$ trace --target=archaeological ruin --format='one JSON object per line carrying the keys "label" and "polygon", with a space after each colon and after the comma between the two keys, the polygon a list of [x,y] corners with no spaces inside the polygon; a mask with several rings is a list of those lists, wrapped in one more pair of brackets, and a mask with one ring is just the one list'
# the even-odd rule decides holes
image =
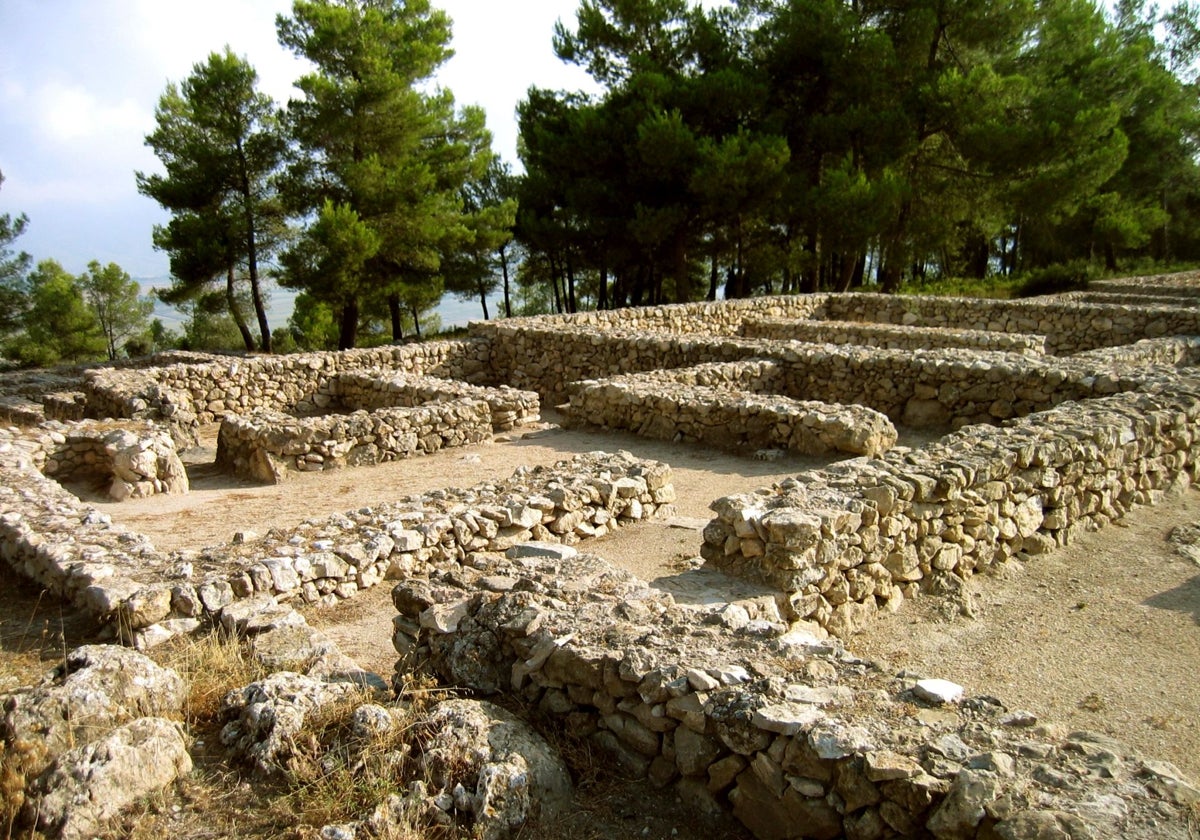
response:
{"label": "archaeological ruin", "polygon": [[[212,626],[243,635],[269,659],[278,644],[300,645],[278,662],[305,661],[310,698],[354,675],[356,666],[304,628],[296,604],[336,605],[373,586],[392,586],[397,685],[415,667],[480,698],[512,697],[607,752],[622,772],[674,792],[699,813],[730,812],[757,838],[1188,838],[1200,819],[1200,787],[1177,769],[1095,733],[1068,730],[926,675],[884,674],[853,653],[855,631],[922,594],[945,593],[980,571],[1060,548],[1200,479],[1200,278],[1172,276],[1093,283],[1087,292],[1025,300],[815,294],[475,322],[461,339],[331,353],[239,358],[177,353],[112,367],[0,375],[0,556],[17,572],[111,629],[113,640],[141,650]],[[165,552],[61,486],[79,475],[101,483],[113,500],[190,491],[180,454],[196,443],[200,428],[219,423],[216,468],[246,480],[286,484],[295,474],[356,470],[519,432],[550,406],[579,429],[617,429],[659,440],[721,448],[754,458],[833,452],[839,460],[760,489],[715,498],[693,550],[711,570],[760,585],[767,594],[721,604],[686,604],[597,555],[594,539],[671,513],[676,491],[672,466],[621,452],[590,452],[555,464],[523,467],[507,480],[392,499],[294,528],[243,536],[194,552]],[[231,712],[229,748],[267,767],[287,740],[245,709]],[[456,807],[482,822],[494,808],[481,786]],[[0,738],[14,738],[27,694],[11,693]],[[918,430],[930,440],[921,447],[900,446],[898,429]]]}

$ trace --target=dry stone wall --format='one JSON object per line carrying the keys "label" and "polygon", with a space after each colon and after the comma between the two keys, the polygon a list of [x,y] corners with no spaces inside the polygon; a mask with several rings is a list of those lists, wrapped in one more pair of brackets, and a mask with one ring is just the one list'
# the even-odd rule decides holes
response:
{"label": "dry stone wall", "polygon": [[113,523],[110,517],[81,502],[37,468],[37,445],[9,430],[0,428],[0,557],[16,571],[143,648],[212,623],[251,635],[289,611],[289,600],[334,604],[389,577],[423,574],[431,562],[460,562],[477,550],[501,551],[525,540],[573,544],[656,515],[675,498],[669,466],[623,454],[593,453],[547,467],[520,470],[509,480],[462,490],[437,491],[259,536],[238,533],[230,544],[191,552],[160,553],[145,537]]}
{"label": "dry stone wall", "polygon": [[445,683],[484,694],[509,693],[608,754],[621,772],[672,790],[700,815],[728,807],[759,839],[933,837],[941,839],[1062,837],[1187,838],[1183,808],[1200,793],[1175,768],[1143,758],[1104,736],[1042,724],[1029,713],[1006,709],[997,699],[964,697],[963,688],[935,679],[889,678],[832,642],[785,627],[771,598],[709,607],[685,607],[597,557],[563,555],[517,556],[479,556],[469,566],[434,570],[428,580],[404,580],[394,590],[399,679],[417,662],[428,662]]}
{"label": "dry stone wall", "polygon": [[540,414],[540,402],[537,394],[504,386],[489,388],[449,379],[401,374],[383,370],[345,373],[332,378],[327,387],[336,401],[341,407],[352,411],[399,407],[412,407],[431,402],[465,399],[485,400],[490,408],[492,427],[494,431],[506,431],[537,420]]}
{"label": "dry stone wall", "polygon": [[[879,455],[896,443],[897,431],[885,415],[860,405],[836,405],[815,401],[801,401],[773,394],[765,382],[779,367],[769,360],[752,360],[747,362],[714,365],[572,383],[567,416],[571,423],[626,430],[655,439],[702,443],[721,448],[781,449],[806,454],[821,454],[838,451],[862,455]],[[728,383],[742,383],[753,379],[764,394],[730,389]],[[697,384],[697,381],[724,383],[726,387]]]}
{"label": "dry stone wall", "polygon": [[820,316],[833,321],[861,321],[910,326],[965,329],[1012,333],[1029,333],[1046,336],[1048,353],[1066,355],[1100,347],[1128,344],[1144,339],[1180,335],[1200,335],[1200,310],[1170,306],[1129,306],[1043,299],[1003,300],[863,294],[827,295]]}
{"label": "dry stone wall", "polygon": [[102,481],[109,496],[117,501],[159,494],[181,494],[189,491],[189,482],[185,468],[177,453],[170,433],[163,427],[152,423],[135,421],[88,421],[70,423],[44,421],[37,427],[9,430],[9,434],[43,475],[56,480]]}
{"label": "dry stone wall", "polygon": [[1011,352],[1034,356],[1045,355],[1045,336],[946,328],[900,326],[808,320],[746,319],[741,325],[739,332],[743,337],[815,343],[848,344],[899,350],[919,350],[941,348],[957,348]]}
{"label": "dry stone wall", "polygon": [[364,369],[384,368],[399,373],[439,376],[473,382],[487,377],[489,351],[486,344],[471,340],[435,342],[354,350],[337,353],[316,353],[258,357],[236,357],[200,364],[177,364],[139,370],[99,370],[86,373],[85,386],[90,411],[99,416],[143,418],[180,423],[208,423],[230,414],[261,410],[311,412],[326,409],[333,399],[328,382],[342,372]]}
{"label": "dry stone wall", "polygon": [[1139,392],[1060,406],[1002,427],[972,426],[918,450],[896,449],[875,460],[859,459],[801,475],[768,489],[717,499],[712,506],[717,515],[704,530],[704,558],[733,574],[766,581],[790,595],[791,611],[845,637],[860,628],[878,609],[895,607],[905,596],[948,576],[964,577],[1018,554],[1041,554],[1068,543],[1080,532],[1098,528],[1125,515],[1133,506],[1156,503],[1167,489],[1189,486],[1195,479],[1200,451],[1194,446],[1200,429],[1200,382],[1176,378]]}
{"label": "dry stone wall", "polygon": [[263,410],[246,415],[227,414],[222,421],[218,437],[216,466],[237,476],[272,484],[282,483],[290,472],[310,472],[376,464],[489,440],[492,434],[492,416],[487,402],[476,399],[458,399],[451,402],[431,403],[413,408],[386,408],[304,418]]}
{"label": "dry stone wall", "polygon": [[[713,369],[729,372],[721,383],[711,378],[698,384],[840,405],[861,405],[887,415],[893,422],[920,428],[951,428],[976,423],[994,423],[1046,409],[1068,400],[1087,399],[1139,388],[1151,364],[1174,366],[1194,364],[1200,353],[1200,338],[1167,338],[1143,341],[1128,347],[1102,348],[1077,357],[1029,357],[1011,353],[962,350],[908,351],[763,340],[617,332],[577,329],[568,332],[542,327],[519,328],[498,325],[496,363],[522,387],[537,391],[546,399],[558,403],[569,399],[570,382],[600,380],[644,371],[643,379],[623,379],[624,383],[641,381],[658,388],[689,382],[686,368],[767,358],[775,364],[771,377],[747,376],[745,364],[716,365]],[[602,425],[599,392],[594,391],[588,409]],[[611,389],[613,415],[623,411],[620,387]]]}

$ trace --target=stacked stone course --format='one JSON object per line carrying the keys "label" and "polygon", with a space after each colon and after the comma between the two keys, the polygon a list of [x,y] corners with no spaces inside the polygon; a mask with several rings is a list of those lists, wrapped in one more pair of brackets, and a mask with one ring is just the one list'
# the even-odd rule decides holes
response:
{"label": "stacked stone course", "polygon": [[536,560],[479,555],[470,566],[434,572],[429,580],[407,580],[395,587],[397,675],[404,680],[411,662],[429,662],[445,683],[487,694],[510,693],[611,755],[620,772],[668,787],[700,815],[727,807],[759,838],[986,838],[1187,836],[1180,820],[1160,820],[1172,805],[1133,814],[1132,809],[1095,807],[1095,803],[1130,798],[1137,802],[1184,803],[1194,790],[1173,767],[1142,759],[1105,736],[1042,725],[1028,713],[1010,713],[996,699],[932,700],[933,685],[910,678],[890,680],[834,643],[783,628],[773,600],[764,599],[704,608],[685,607],[597,557],[544,555]]}
{"label": "stacked stone course", "polygon": [[1136,388],[1146,364],[1193,365],[1200,354],[1200,339],[1173,337],[1142,341],[1130,347],[1099,348],[1079,357],[1032,357],[994,351],[948,350],[907,351],[768,340],[610,331],[575,327],[567,331],[544,325],[517,326],[503,323],[492,328],[498,348],[492,353],[499,375],[555,404],[569,400],[569,383],[645,373],[647,382],[662,382],[674,369],[763,358],[775,360],[781,371],[770,393],[795,399],[868,407],[887,415],[894,422],[921,428],[950,427],[982,422],[997,422],[1052,407],[1064,401],[1086,399]]}
{"label": "stacked stone course", "polygon": [[177,364],[139,370],[107,369],[87,372],[84,384],[90,411],[102,416],[155,419],[170,422],[180,414],[187,419],[173,422],[210,423],[228,414],[259,410],[311,412],[323,409],[333,401],[329,380],[346,371],[383,368],[398,373],[439,376],[476,383],[486,378],[489,350],[485,343],[469,340],[435,342],[354,350],[338,353],[313,353],[282,356],[231,358],[199,364]]}
{"label": "stacked stone course", "polygon": [[536,421],[540,413],[540,403],[537,393],[522,391],[506,386],[490,388],[442,378],[396,374],[390,371],[372,370],[341,374],[332,379],[328,387],[337,404],[348,410],[373,410],[381,408],[412,407],[432,402],[465,399],[484,400],[490,408],[492,427],[497,432],[506,431]]}
{"label": "stacked stone course", "polygon": [[[801,401],[773,394],[767,380],[780,380],[777,364],[768,360],[752,360],[747,362],[700,366],[670,371],[572,383],[567,416],[571,423],[626,430],[654,439],[701,443],[721,448],[779,449],[805,454],[823,454],[836,451],[876,456],[895,444],[898,432],[885,415],[859,405],[837,405],[816,401]],[[753,381],[763,393],[746,391],[746,382]]]}
{"label": "stacked stone course", "polygon": [[277,412],[260,411],[247,415],[225,415],[219,431],[215,464],[227,473],[273,485],[285,481],[290,472],[309,472],[372,465],[488,440],[492,431],[492,417],[488,404],[482,400],[461,399],[410,408],[392,408],[299,418]]}
{"label": "stacked stone course", "polygon": [[768,489],[717,499],[712,506],[717,515],[705,529],[703,555],[709,562],[736,575],[763,580],[789,594],[793,612],[843,636],[854,632],[880,608],[893,607],[939,574],[964,577],[1021,553],[1036,556],[1068,543],[1081,531],[1094,530],[1125,515],[1133,506],[1156,503],[1167,489],[1188,486],[1194,481],[1200,452],[1193,448],[1200,429],[1200,383],[1175,380],[1141,393],[1130,393],[1063,406],[1025,418],[1006,427],[972,426],[919,450],[894,450],[877,459],[859,459],[801,475]]}
{"label": "stacked stone course", "polygon": [[0,557],[19,573],[145,647],[208,623],[244,631],[272,618],[291,599],[333,604],[389,577],[424,574],[431,562],[460,562],[476,550],[500,551],[526,540],[572,544],[654,516],[674,499],[670,467],[623,454],[592,453],[548,467],[522,468],[511,479],[464,490],[441,490],[308,523],[292,531],[278,530],[260,538],[243,535],[230,544],[193,552],[160,553],[145,537],[113,524],[110,517],[84,504],[37,468],[39,448],[31,439],[0,428]]}
{"label": "stacked stone course", "polygon": [[951,348],[1012,352],[1032,356],[1045,355],[1045,336],[930,327],[903,327],[888,325],[807,320],[746,319],[738,331],[743,337],[825,344],[849,344],[899,350],[915,350]]}
{"label": "stacked stone course", "polygon": [[8,430],[9,438],[30,460],[34,468],[49,478],[62,481],[98,481],[103,483],[109,496],[117,501],[159,494],[180,494],[188,492],[189,483],[185,468],[176,451],[171,435],[161,426],[146,422],[83,421],[71,423],[44,421],[36,427]]}

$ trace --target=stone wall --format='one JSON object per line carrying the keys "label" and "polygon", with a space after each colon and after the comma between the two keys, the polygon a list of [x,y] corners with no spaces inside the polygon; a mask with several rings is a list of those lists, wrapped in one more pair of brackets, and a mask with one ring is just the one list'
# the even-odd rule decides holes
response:
{"label": "stone wall", "polygon": [[10,431],[9,435],[32,461],[33,466],[47,477],[62,481],[92,481],[101,483],[110,497],[117,501],[159,494],[181,494],[189,491],[189,482],[186,470],[176,451],[171,435],[164,427],[143,421],[87,421],[68,423],[44,421],[36,427]]}
{"label": "stone wall", "polygon": [[[428,580],[403,580],[394,591],[398,679],[405,679],[414,663],[428,663],[444,683],[487,695],[503,692],[609,757],[616,772],[668,787],[700,816],[727,807],[761,840],[907,837],[966,838],[1119,837],[1187,838],[1181,806],[1194,789],[1172,768],[1143,759],[1107,737],[1042,724],[1029,713],[1009,712],[998,699],[965,697],[963,688],[935,679],[889,678],[834,643],[785,628],[771,599],[707,607],[687,607],[595,556],[554,554],[513,556],[479,557],[470,569],[435,571]],[[1095,805],[1127,800],[1148,804],[1146,811]]]}
{"label": "stone wall", "polygon": [[789,594],[793,612],[842,636],[852,633],[878,609],[891,607],[940,576],[964,577],[1018,554],[1042,554],[1066,543],[1083,530],[1093,530],[1119,518],[1136,505],[1154,504],[1166,490],[1194,482],[1200,451],[1195,445],[1200,429],[1200,383],[1173,378],[1147,390],[1061,406],[999,428],[974,425],[917,450],[896,449],[874,460],[857,459],[795,477],[771,488],[722,498],[712,504],[717,515],[704,530],[703,557],[735,575],[764,580]]}
{"label": "stone wall", "polygon": [[493,431],[505,431],[539,420],[540,402],[537,393],[507,387],[489,388],[454,380],[394,373],[385,369],[340,374],[331,378],[326,388],[342,408],[354,411],[398,407],[412,407],[431,402],[466,399],[482,400],[489,405]]}
{"label": "stone wall", "polygon": [[19,395],[7,395],[0,398],[0,422],[5,424],[25,426],[36,425],[46,420],[46,413],[42,404]]}
{"label": "stone wall", "polygon": [[[777,363],[753,359],[747,362],[700,366],[670,371],[572,383],[567,419],[573,424],[619,429],[655,439],[702,443],[720,448],[779,449],[805,454],[840,452],[873,456],[889,449],[897,440],[897,431],[885,415],[859,405],[835,405],[811,400],[803,401],[773,394],[766,380],[781,380]],[[729,384],[755,380],[759,393],[730,389]],[[696,382],[720,383],[715,387]]]}
{"label": "stone wall", "polygon": [[97,416],[144,418],[179,424],[209,423],[230,413],[246,413],[259,410],[310,412],[326,408],[332,400],[328,380],[346,371],[383,368],[399,373],[439,376],[471,382],[486,379],[489,351],[486,344],[469,340],[435,342],[354,350],[337,353],[316,353],[258,357],[236,357],[200,364],[178,364],[139,370],[106,369],[86,372],[84,390],[88,398],[89,412]]}
{"label": "stone wall", "polygon": [[473,551],[501,551],[528,540],[574,544],[655,515],[675,498],[668,465],[621,455],[593,453],[545,467],[519,469],[511,479],[462,490],[441,490],[306,523],[292,530],[273,530],[266,535],[238,534],[231,543],[198,551],[162,553],[143,536],[113,523],[110,517],[83,503],[37,469],[37,443],[0,428],[0,557],[16,571],[144,648],[211,623],[248,633],[286,609],[286,602],[297,599],[331,605],[389,577],[426,574],[431,563],[460,563]]}
{"label": "stone wall", "polygon": [[975,330],[807,320],[747,319],[741,325],[739,332],[743,337],[831,344],[849,344],[899,350],[919,350],[945,348],[959,348],[1011,352],[1034,356],[1045,355],[1045,336]]}
{"label": "stone wall", "polygon": [[257,411],[247,415],[227,414],[221,422],[216,453],[216,466],[237,476],[272,484],[284,482],[289,472],[311,472],[377,464],[487,440],[491,438],[492,422],[489,406],[483,400],[458,399],[451,402],[431,403],[413,408],[383,408],[372,411],[359,410],[348,414],[330,414],[305,418],[269,411]]}
{"label": "stone wall", "polygon": [[[689,345],[690,338],[738,336],[747,322],[786,319],[977,331],[1024,336],[1045,336],[1047,352],[1062,355],[1176,335],[1200,335],[1200,310],[1185,307],[1100,304],[1061,299],[991,300],[854,293],[803,295],[675,305],[472,323],[469,334],[492,343],[492,380],[538,391],[546,401],[562,402],[568,381],[594,379],[645,370],[765,355],[761,350],[745,353],[733,348],[723,355]],[[1158,291],[1158,287],[1137,286],[1142,293]],[[653,360],[656,352],[664,358],[659,364]]]}
{"label": "stone wall", "polygon": [[[537,391],[557,404],[569,400],[569,382],[598,380],[639,372],[650,387],[688,381],[682,370],[698,365],[766,359],[776,363],[769,381],[742,381],[745,366],[712,367],[728,373],[721,387],[833,404],[865,406],[886,415],[894,422],[918,428],[948,428],[977,423],[994,423],[1046,409],[1068,400],[1086,399],[1138,388],[1150,365],[1193,365],[1200,354],[1200,338],[1167,338],[1145,341],[1126,347],[1103,348],[1078,357],[1031,357],[1010,353],[962,350],[907,351],[749,339],[604,332],[580,328],[567,332],[541,327],[518,328],[495,326],[497,375],[510,376],[521,387]],[[613,411],[621,410],[615,389]]]}
{"label": "stone wall", "polygon": [[1060,356],[1101,347],[1129,344],[1143,339],[1180,335],[1200,335],[1200,310],[1170,306],[1129,306],[1040,299],[1008,300],[903,296],[872,294],[827,295],[820,315],[830,321],[863,321],[912,326],[965,329],[1012,333],[1029,333],[1046,336],[1046,351]]}

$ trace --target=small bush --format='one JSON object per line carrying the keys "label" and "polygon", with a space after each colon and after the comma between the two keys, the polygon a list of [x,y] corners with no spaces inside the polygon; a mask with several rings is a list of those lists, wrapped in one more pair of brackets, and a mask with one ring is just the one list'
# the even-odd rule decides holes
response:
{"label": "small bush", "polygon": [[1086,290],[1091,279],[1097,274],[1089,263],[1082,261],[1074,261],[1069,263],[1049,266],[1028,272],[1017,289],[1017,296],[1022,298]]}

